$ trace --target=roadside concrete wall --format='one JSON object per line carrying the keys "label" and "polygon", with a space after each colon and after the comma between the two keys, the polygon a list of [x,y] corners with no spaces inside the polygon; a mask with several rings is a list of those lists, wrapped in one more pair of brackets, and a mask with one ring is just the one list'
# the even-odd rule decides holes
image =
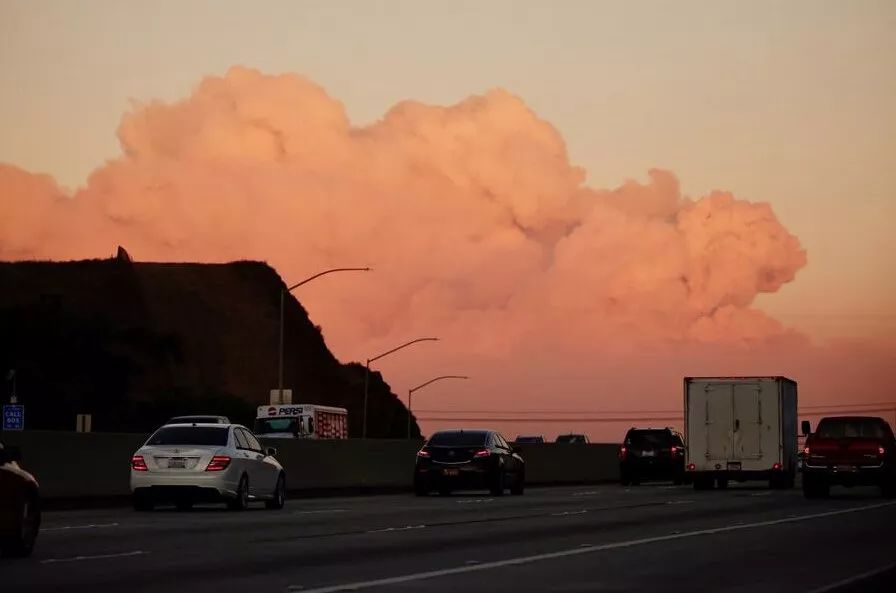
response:
{"label": "roadside concrete wall", "polygon": [[21,447],[23,456],[22,466],[36,477],[40,483],[42,496],[49,498],[74,498],[103,497],[129,494],[130,457],[149,435],[109,433],[81,433],[57,431],[30,431],[18,432],[2,431],[0,438],[6,445],[17,445]]}
{"label": "roadside concrete wall", "polygon": [[[0,432],[0,440],[10,445],[19,445],[23,452],[23,466],[37,477],[45,498],[94,498],[129,495],[129,459],[149,435],[135,434],[54,432],[50,431],[26,431],[22,432]],[[277,457],[287,472],[289,490],[295,491],[410,488],[416,452],[421,445],[420,441],[370,439],[365,441],[356,439],[335,441],[263,440],[264,444],[278,448]],[[617,445],[600,444],[542,444],[522,446],[522,453],[527,465],[527,483],[532,484],[584,484],[618,479]]]}

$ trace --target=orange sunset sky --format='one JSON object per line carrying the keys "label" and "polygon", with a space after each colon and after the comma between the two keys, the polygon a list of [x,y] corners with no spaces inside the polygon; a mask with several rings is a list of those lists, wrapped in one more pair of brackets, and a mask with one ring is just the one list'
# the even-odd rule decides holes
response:
{"label": "orange sunset sky", "polygon": [[[437,374],[470,374],[470,382],[437,384],[415,399],[415,408],[495,414],[525,410],[609,412],[680,409],[681,376],[705,374],[784,374],[799,379],[802,403],[813,405],[896,401],[892,377],[896,367],[896,106],[896,5],[889,2],[643,2],[627,8],[599,2],[498,2],[266,3],[264,10],[239,2],[146,3],[97,1],[79,3],[10,1],[0,4],[0,82],[0,260],[108,257],[120,243],[139,261],[268,260],[288,283],[333,266],[372,266],[370,275],[335,275],[310,284],[297,294],[340,360],[361,360],[415,337],[434,335],[441,341],[409,349],[377,366],[397,394]],[[608,439],[619,427],[570,421],[543,427],[507,423],[507,433],[583,430]]]}

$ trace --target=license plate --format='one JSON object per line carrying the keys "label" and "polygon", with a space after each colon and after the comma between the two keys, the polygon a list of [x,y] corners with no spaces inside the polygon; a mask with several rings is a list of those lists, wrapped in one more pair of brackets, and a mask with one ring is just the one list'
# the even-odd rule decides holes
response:
{"label": "license plate", "polygon": [[455,469],[444,469],[443,471],[443,475],[448,476],[458,476],[459,474],[459,470]]}
{"label": "license plate", "polygon": [[851,472],[855,471],[855,467],[850,465],[837,465],[835,469],[839,472]]}
{"label": "license plate", "polygon": [[168,469],[185,469],[185,459],[171,458],[168,462]]}
{"label": "license plate", "polygon": [[740,471],[743,465],[739,462],[731,462],[727,464],[727,469],[730,471]]}
{"label": "license plate", "polygon": [[642,454],[643,457],[654,457],[655,455],[655,451],[651,450],[647,451],[643,451]]}

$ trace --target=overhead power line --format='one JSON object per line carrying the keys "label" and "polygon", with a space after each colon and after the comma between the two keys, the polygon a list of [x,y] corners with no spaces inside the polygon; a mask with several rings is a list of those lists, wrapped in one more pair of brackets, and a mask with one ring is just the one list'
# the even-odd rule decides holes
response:
{"label": "overhead power line", "polygon": [[[498,414],[504,415],[509,414],[515,415],[534,414],[557,415],[567,414],[586,415],[608,415],[619,414],[629,416],[652,415],[663,416],[681,414],[681,410],[584,410],[580,409],[574,410],[547,409],[511,410],[458,410],[424,409],[417,413],[438,415],[447,414],[451,415],[482,414],[486,415]],[[845,409],[856,410],[860,408],[870,411],[876,411],[896,409],[896,402],[864,402],[860,403],[826,404],[803,405],[799,407],[799,411]]]}

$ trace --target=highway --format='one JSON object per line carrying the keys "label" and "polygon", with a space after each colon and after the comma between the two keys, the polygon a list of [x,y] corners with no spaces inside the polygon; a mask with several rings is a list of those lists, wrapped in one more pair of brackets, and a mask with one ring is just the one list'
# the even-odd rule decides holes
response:
{"label": "highway", "polygon": [[834,490],[831,500],[806,501],[798,489],[783,492],[737,484],[725,491],[694,492],[690,487],[604,485],[528,489],[524,497],[494,497],[481,493],[461,493],[447,497],[414,498],[410,494],[290,500],[283,511],[269,511],[260,506],[239,514],[211,506],[183,512],[165,509],[139,514],[127,508],[47,512],[34,557],[24,560],[0,560],[0,580],[4,593],[78,591],[105,592],[178,591],[218,593],[244,591],[321,593],[346,590],[451,593],[463,592],[516,593],[628,591],[867,593],[892,590],[896,579],[896,501],[882,499],[875,489]]}

